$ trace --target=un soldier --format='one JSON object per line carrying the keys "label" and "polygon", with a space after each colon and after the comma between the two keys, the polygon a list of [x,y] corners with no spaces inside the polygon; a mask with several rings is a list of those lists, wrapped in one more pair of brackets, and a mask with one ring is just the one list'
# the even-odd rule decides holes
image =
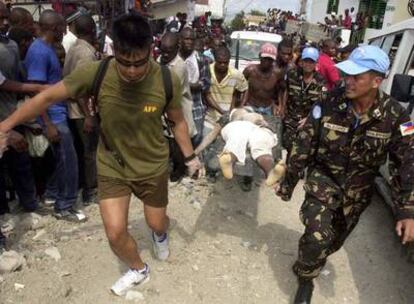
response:
{"label": "un soldier", "polygon": [[287,175],[278,192],[282,199],[289,200],[298,180],[298,175],[308,166],[308,174],[304,188],[306,193],[305,200],[300,211],[300,216],[305,227],[305,231],[299,242],[299,254],[293,269],[299,280],[299,287],[296,294],[295,303],[310,303],[313,290],[312,279],[318,276],[329,255],[338,250],[356,225],[360,216],[369,204],[373,190],[373,181],[381,165],[385,164],[388,155],[393,190],[395,190],[395,208],[397,212],[396,230],[403,244],[414,240],[414,131],[408,127],[412,124],[409,115],[400,104],[381,91],[379,87],[389,67],[389,57],[380,49],[374,46],[362,46],[353,51],[349,59],[337,65],[345,74],[345,92],[336,96],[330,96],[326,102],[315,104],[292,149]]}
{"label": "un soldier", "polygon": [[319,55],[319,51],[315,48],[310,47],[303,50],[301,58],[301,66],[290,70],[287,75],[288,89],[288,99],[286,109],[286,114],[284,119],[283,138],[283,145],[287,150],[289,156],[292,148],[292,143],[296,136],[298,127],[303,120],[307,117],[310,112],[312,105],[321,100],[323,94],[327,91],[324,85],[324,78],[315,70]]}

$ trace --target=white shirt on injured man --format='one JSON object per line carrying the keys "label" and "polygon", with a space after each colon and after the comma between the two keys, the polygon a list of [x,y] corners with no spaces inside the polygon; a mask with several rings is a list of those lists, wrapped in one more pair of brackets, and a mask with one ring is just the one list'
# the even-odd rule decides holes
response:
{"label": "white shirt on injured man", "polygon": [[277,140],[277,135],[267,128],[244,119],[251,114],[256,115],[256,113],[245,113],[236,118],[234,117],[235,111],[240,111],[244,109],[234,109],[230,115],[230,122],[224,126],[224,127],[221,131],[221,135],[225,143],[223,152],[230,152],[236,156],[238,162],[244,164],[246,159],[246,152],[249,147],[251,155],[254,160],[263,155],[272,155],[272,148],[276,146],[278,141]]}

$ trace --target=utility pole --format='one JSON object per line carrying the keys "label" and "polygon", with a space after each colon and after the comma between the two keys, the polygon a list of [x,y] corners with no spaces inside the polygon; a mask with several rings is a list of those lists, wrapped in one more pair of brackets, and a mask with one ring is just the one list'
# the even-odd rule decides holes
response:
{"label": "utility pole", "polygon": [[301,15],[306,14],[307,2],[307,0],[301,0],[300,12],[299,14]]}

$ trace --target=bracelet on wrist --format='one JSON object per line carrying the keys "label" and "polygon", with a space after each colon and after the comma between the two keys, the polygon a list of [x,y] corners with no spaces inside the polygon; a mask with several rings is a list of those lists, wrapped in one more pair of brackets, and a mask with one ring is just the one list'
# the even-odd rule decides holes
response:
{"label": "bracelet on wrist", "polygon": [[189,156],[184,158],[184,162],[186,163],[196,158],[197,156],[194,152]]}

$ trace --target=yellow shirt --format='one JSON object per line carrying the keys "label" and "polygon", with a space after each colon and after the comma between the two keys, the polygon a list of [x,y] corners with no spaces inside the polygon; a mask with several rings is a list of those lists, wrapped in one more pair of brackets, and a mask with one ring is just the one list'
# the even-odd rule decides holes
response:
{"label": "yellow shirt", "polygon": [[[210,64],[211,81],[211,85],[210,90],[212,96],[222,109],[229,111],[231,105],[234,92],[236,90],[240,92],[245,92],[248,88],[248,83],[243,74],[239,71],[234,68],[230,67],[228,68],[228,72],[221,82],[219,83],[216,77],[214,69],[215,63]],[[210,121],[214,122],[218,120],[220,116],[218,112],[213,109],[209,109],[207,117]]]}

